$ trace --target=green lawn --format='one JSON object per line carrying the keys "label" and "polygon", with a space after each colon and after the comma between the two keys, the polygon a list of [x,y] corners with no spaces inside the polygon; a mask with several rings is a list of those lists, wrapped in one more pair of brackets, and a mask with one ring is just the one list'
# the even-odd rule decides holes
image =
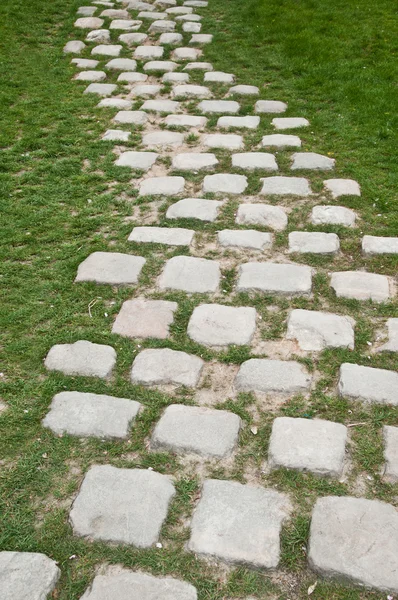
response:
{"label": "green lawn", "polygon": [[[246,423],[234,469],[209,465],[208,474],[245,481],[251,473],[263,484],[291,493],[296,503],[295,516],[283,531],[281,568],[275,576],[238,569],[224,576],[222,570],[207,566],[182,550],[188,534],[180,520],[190,516],[200,483],[185,462],[167,453],[148,453],[144,443],[164,407],[175,400],[169,395],[130,386],[128,372],[138,348],[135,342],[111,334],[111,322],[132,291],[90,284],[72,285],[78,264],[95,249],[139,253],[148,258],[138,292],[149,291],[166,258],[187,251],[127,244],[134,210],[148,215],[152,199],[138,200],[130,184],[131,172],[113,167],[112,145],[98,142],[113,113],[94,109],[98,100],[81,95],[84,87],[70,80],[74,72],[61,50],[67,40],[76,38],[73,25],[79,1],[3,0],[0,6],[0,172],[1,231],[0,396],[8,408],[0,415],[0,549],[44,552],[58,561],[62,571],[58,600],[78,600],[92,578],[95,566],[104,561],[184,578],[197,586],[200,600],[222,600],[252,596],[261,599],[307,599],[307,588],[318,578],[304,567],[310,510],[317,495],[350,494],[396,502],[398,486],[384,483],[379,475],[382,462],[381,425],[398,423],[398,410],[390,407],[368,407],[336,398],[333,392],[340,363],[347,361],[397,370],[396,355],[370,355],[368,343],[388,317],[398,317],[398,303],[381,306],[334,298],[327,283],[327,272],[351,267],[392,275],[398,271],[396,257],[363,258],[359,252],[362,234],[398,235],[397,11],[391,1],[261,0],[210,0],[209,9],[199,9],[204,16],[203,33],[214,33],[214,42],[205,49],[205,57],[216,69],[236,73],[238,83],[259,85],[262,97],[289,102],[288,116],[307,116],[312,126],[301,134],[305,149],[331,155],[337,160],[336,176],[355,178],[362,186],[362,198],[344,198],[344,205],[355,209],[362,218],[357,229],[325,228],[340,234],[343,253],[337,258],[296,257],[318,269],[313,297],[291,300],[242,294],[230,296],[236,276],[236,265],[225,271],[225,303],[255,306],[264,320],[263,339],[281,338],[289,308],[327,309],[356,318],[356,351],[340,350],[326,351],[305,363],[320,372],[320,379],[310,401],[297,397],[273,412],[262,410],[250,394],[219,404],[238,413]],[[73,536],[68,521],[69,506],[89,465],[107,463],[128,467],[150,467],[176,476],[178,493],[162,535],[163,549],[138,550],[86,542]],[[280,470],[269,475],[261,474],[273,418],[277,415],[316,416],[346,423],[367,423],[352,430],[352,469],[345,484]],[[128,442],[83,441],[67,436],[58,438],[40,426],[54,393],[65,390],[89,391],[140,400],[146,407]],[[80,339],[113,345],[118,355],[116,375],[111,383],[47,373],[42,363],[51,345]],[[220,355],[188,340],[185,329],[193,308],[204,298],[175,293],[156,295],[180,303],[171,341],[146,341],[144,347],[167,346],[231,364],[247,360],[249,348],[233,349]],[[387,595],[319,582],[312,598],[340,600],[384,599]],[[221,221],[214,224],[176,223],[201,229],[204,243],[223,226],[234,227],[234,201],[225,208]],[[292,211],[288,231],[277,236],[276,249],[286,246],[287,232],[306,224],[305,205]],[[265,126],[246,137],[256,143],[271,127]],[[182,389],[177,401],[193,403],[193,395]],[[258,436],[248,432],[258,409]],[[315,190],[321,191],[321,175],[310,176]],[[286,174],[287,153],[280,152],[278,160]],[[258,178],[250,177],[250,194],[258,191]],[[242,113],[247,112],[254,102],[242,101]],[[217,250],[206,250],[204,256],[217,258]],[[132,135],[131,147],[136,146],[140,136]],[[166,205],[159,207],[162,225]],[[221,168],[226,156],[218,152]],[[270,304],[279,311],[269,313]],[[191,178],[196,185],[203,178]]]}

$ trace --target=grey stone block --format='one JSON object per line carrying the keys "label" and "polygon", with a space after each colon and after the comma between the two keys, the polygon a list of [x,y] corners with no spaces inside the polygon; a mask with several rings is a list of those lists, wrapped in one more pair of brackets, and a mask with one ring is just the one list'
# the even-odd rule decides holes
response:
{"label": "grey stone block", "polygon": [[244,147],[244,143],[242,135],[232,134],[208,134],[203,137],[202,141],[203,145],[209,148],[223,148],[229,150],[238,150]]}
{"label": "grey stone block", "polygon": [[203,181],[202,188],[204,193],[240,194],[244,192],[247,187],[248,183],[246,176],[233,174],[218,173],[213,175],[207,175]]}
{"label": "grey stone block", "polygon": [[363,253],[368,255],[387,254],[398,254],[398,237],[378,237],[369,235],[365,235],[362,240],[362,249]]}
{"label": "grey stone block", "polygon": [[83,17],[77,19],[74,24],[75,27],[83,29],[100,29],[104,22],[104,20],[100,18],[96,17]]}
{"label": "grey stone block", "polygon": [[189,336],[198,343],[210,346],[227,346],[231,344],[240,345],[250,344],[256,329],[256,310],[251,307],[234,307],[215,304],[203,304],[195,308],[189,321],[187,332]]}
{"label": "grey stone block", "polygon": [[313,207],[311,214],[311,222],[316,225],[332,224],[333,225],[340,225],[348,227],[353,227],[355,224],[356,214],[353,210],[340,206],[319,205]]}
{"label": "grey stone block", "polygon": [[179,115],[168,115],[164,121],[167,126],[189,127],[202,128],[206,126],[207,122],[207,118],[205,117],[196,116],[190,115],[183,114]]}
{"label": "grey stone block", "polygon": [[195,232],[192,230],[180,228],[173,228],[150,226],[146,226],[142,227],[135,227],[130,235],[128,239],[129,241],[145,243],[153,243],[164,244],[174,246],[189,246],[191,243]]}
{"label": "grey stone block", "polygon": [[241,168],[246,170],[250,170],[260,169],[268,171],[278,171],[278,166],[276,160],[273,154],[262,152],[248,152],[246,153],[232,154],[232,166],[236,168]]}
{"label": "grey stone block", "polygon": [[150,33],[170,33],[174,32],[176,25],[177,24],[173,21],[169,20],[157,20],[153,22],[149,28]]}
{"label": "grey stone block", "polygon": [[191,584],[175,579],[168,577],[163,578],[157,577],[141,572],[134,572],[119,566],[113,565],[96,575],[93,581],[80,600],[105,600],[109,599],[128,600],[156,600],[157,598],[163,600],[197,600],[197,593],[195,588]]}
{"label": "grey stone block", "polygon": [[286,111],[288,105],[283,102],[268,100],[258,100],[255,105],[255,113],[282,113]]}
{"label": "grey stone block", "polygon": [[[185,73],[167,72],[163,74],[162,79],[163,82],[178,83],[184,83],[188,82],[190,78],[189,74]],[[178,115],[181,116],[183,115]]]}
{"label": "grey stone block", "polygon": [[154,21],[158,21],[166,20],[168,16],[167,14],[162,12],[148,11],[148,8],[147,10],[139,12],[138,17],[140,19],[145,19]]}
{"label": "grey stone block", "polygon": [[144,33],[124,33],[126,34],[121,34],[118,39],[129,47],[139,45],[146,41],[148,37],[148,35]]}
{"label": "grey stone block", "polygon": [[196,387],[198,383],[205,362],[199,357],[182,352],[168,349],[146,349],[139,353],[136,357],[133,363],[131,373],[131,383],[150,386],[167,384],[178,385],[182,385],[190,387]]}
{"label": "grey stone block", "polygon": [[149,147],[172,147],[174,148],[183,145],[184,141],[184,134],[172,131],[159,131],[151,131],[142,135],[142,145]]}
{"label": "grey stone block", "polygon": [[74,76],[74,80],[87,82],[88,81],[93,82],[97,82],[102,81],[106,79],[106,73],[102,71],[88,70],[86,71],[82,71],[76,75]]}
{"label": "grey stone block", "polygon": [[398,318],[391,318],[387,320],[388,334],[389,338],[388,342],[378,348],[378,351],[387,351],[398,352]]}
{"label": "grey stone block", "polygon": [[335,290],[337,297],[343,297],[361,300],[366,300],[370,299],[375,302],[383,302],[389,300],[392,296],[392,290],[387,276],[383,275],[358,271],[346,271],[342,272],[333,272],[331,278],[331,286]]}
{"label": "grey stone block", "polygon": [[219,71],[211,71],[204,74],[204,83],[215,83],[230,84],[234,82],[235,76],[232,74]]}
{"label": "grey stone block", "polygon": [[282,130],[294,128],[309,127],[309,121],[304,118],[273,118],[272,123],[277,130]]}
{"label": "grey stone block", "polygon": [[179,102],[171,100],[146,100],[142,106],[141,105],[141,110],[146,110],[154,112],[165,113],[173,113],[179,110],[180,106]]}
{"label": "grey stone block", "polygon": [[267,250],[271,248],[272,244],[272,235],[269,233],[259,232],[255,230],[224,230],[217,233],[220,246],[227,247],[247,248],[255,250]]}
{"label": "grey stone block", "polygon": [[70,62],[73,64],[79,69],[94,69],[98,66],[99,62],[99,61],[88,59],[79,58],[75,58]]}
{"label": "grey stone block", "polygon": [[263,359],[250,359],[241,365],[235,380],[235,385],[238,391],[251,391],[255,392],[289,394],[304,393],[309,391],[311,383],[311,376],[306,370],[304,366],[295,361],[287,361]]}
{"label": "grey stone block", "polygon": [[99,30],[95,30],[89,31],[86,37],[86,41],[87,41],[91,43],[102,44],[110,44],[111,39],[110,32],[108,29],[97,29]]}
{"label": "grey stone block", "polygon": [[348,497],[324,497],[318,499],[313,510],[311,523],[308,558],[310,567],[323,576],[344,579],[363,586],[375,588],[387,592],[398,592],[398,555],[396,551],[398,544],[398,514],[394,506],[376,500]]}
{"label": "grey stone block", "polygon": [[124,302],[119,313],[116,318],[112,328],[112,332],[128,338],[149,338],[166,339],[169,335],[169,328],[174,319],[174,314],[178,307],[177,303],[168,301],[158,300],[148,300],[144,298],[137,298],[132,300],[128,300]]}
{"label": "grey stone block", "polygon": [[96,6],[92,7],[88,6],[82,6],[77,10],[77,14],[83,16],[93,16],[97,10],[97,8]]}
{"label": "grey stone block", "polygon": [[106,65],[106,69],[125,71],[135,71],[137,67],[137,64],[135,60],[126,58],[114,58],[109,61]]}
{"label": "grey stone block", "polygon": [[93,281],[100,284],[125,285],[132,284],[136,284],[141,271],[146,261],[143,257],[126,254],[107,252],[95,252],[90,255],[79,265],[75,282]]}
{"label": "grey stone block", "polygon": [[257,225],[270,228],[277,231],[281,231],[286,228],[288,221],[285,211],[280,207],[271,205],[259,204],[241,204],[238,208],[236,219],[236,223],[240,224]]}
{"label": "grey stone block", "polygon": [[143,84],[135,85],[131,90],[131,94],[136,97],[146,98],[158,95],[161,89],[161,86],[157,84],[147,84]]}
{"label": "grey stone block", "polygon": [[179,33],[162,33],[159,39],[159,44],[164,45],[175,45],[181,43],[183,39],[183,36]]}
{"label": "grey stone block", "polygon": [[209,200],[197,198],[186,198],[171,205],[166,212],[166,218],[173,219],[185,218],[196,219],[203,221],[212,222],[217,219],[220,207],[225,203],[222,201]]}
{"label": "grey stone block", "polygon": [[139,29],[142,24],[142,21],[137,20],[125,19],[116,19],[111,22],[110,27],[111,31],[112,30],[135,31]]}
{"label": "grey stone block", "polygon": [[117,85],[115,84],[93,83],[92,83],[84,90],[84,94],[96,94],[100,96],[107,96],[111,95],[116,89]]}
{"label": "grey stone block", "polygon": [[[238,85],[231,87],[229,90],[229,94],[236,95],[240,95],[244,96],[251,95],[258,95],[259,93],[259,88],[255,86],[251,85]],[[258,112],[260,111],[255,111]]]}
{"label": "grey stone block", "polygon": [[202,51],[198,49],[189,47],[181,47],[177,48],[173,51],[171,56],[173,60],[182,61],[191,61],[196,60],[202,55]]}
{"label": "grey stone block", "polygon": [[172,405],[167,407],[155,428],[151,440],[151,449],[170,451],[180,454],[196,454],[208,458],[223,458],[230,455],[237,445],[241,421],[239,417],[233,413],[222,410],[215,410],[203,407]]}
{"label": "grey stone block", "polygon": [[239,272],[237,287],[237,291],[244,291],[257,290],[272,293],[277,293],[289,295],[302,295],[311,293],[312,283],[312,271],[310,267],[306,266],[291,264],[281,264],[269,262],[250,262],[241,265]]}
{"label": "grey stone block", "polygon": [[125,110],[129,110],[132,106],[132,101],[119,98],[104,98],[98,103],[97,108],[108,108]]}
{"label": "grey stone block", "polygon": [[324,186],[332,195],[335,198],[346,195],[352,195],[359,196],[361,195],[360,186],[356,181],[348,179],[331,179],[324,181]]}
{"label": "grey stone block", "polygon": [[83,42],[78,40],[75,40],[67,42],[63,49],[63,53],[79,54],[83,51],[86,46],[87,45]]}
{"label": "grey stone block", "polygon": [[172,92],[172,97],[177,98],[179,97],[184,98],[211,98],[213,95],[211,91],[206,87],[201,85],[183,84],[175,86]]}
{"label": "grey stone block", "polygon": [[229,100],[204,100],[198,104],[198,109],[205,114],[210,113],[216,114],[219,113],[230,113],[234,114],[239,112],[240,106],[238,102]]}
{"label": "grey stone block", "polygon": [[211,43],[213,39],[213,35],[209,34],[193,34],[189,42],[189,44],[193,44],[192,45],[196,44],[201,45]]}
{"label": "grey stone block", "polygon": [[388,426],[383,426],[384,448],[385,467],[384,474],[388,479],[390,481],[394,483],[398,481],[398,427]]}
{"label": "grey stone block", "polygon": [[0,554],[0,592],[1,600],[45,600],[55,588],[61,573],[56,563],[44,554],[25,552],[2,551]]}
{"label": "grey stone block", "polygon": [[334,254],[338,252],[340,248],[340,244],[339,237],[333,233],[296,231],[290,233],[288,238],[289,240],[289,252],[294,253],[304,253],[327,254]]}
{"label": "grey stone block", "polygon": [[118,57],[123,47],[122,45],[116,45],[108,44],[104,43],[106,44],[100,44],[92,49],[91,54],[93,55]]}
{"label": "grey stone block", "polygon": [[113,119],[113,121],[118,123],[140,125],[145,125],[148,119],[147,115],[144,111],[140,111],[122,110],[117,113]]}
{"label": "grey stone block", "polygon": [[131,545],[141,548],[146,548],[151,546],[159,540],[160,531],[167,515],[169,504],[175,493],[175,489],[169,478],[156,472],[142,469],[122,469],[107,465],[91,467],[86,474],[77,497],[74,502],[70,514],[70,520],[75,534],[79,536],[88,537],[92,539]]}
{"label": "grey stone block", "polygon": [[[148,77],[149,76],[143,73],[133,72],[122,72],[118,77],[117,81],[120,82],[128,84],[133,83],[139,83],[147,81]],[[138,112],[143,112],[141,111],[135,111]]]}
{"label": "grey stone block", "polygon": [[135,59],[140,60],[147,60],[161,58],[163,57],[164,49],[162,46],[157,46],[145,45],[136,47],[133,55]]}
{"label": "grey stone block", "polygon": [[159,279],[158,284],[161,289],[175,289],[184,291],[190,293],[200,293],[217,292],[220,280],[220,268],[218,262],[201,258],[186,256],[175,256],[168,260]]}
{"label": "grey stone block", "polygon": [[368,403],[398,405],[398,373],[389,370],[367,367],[349,363],[343,363],[340,368],[340,375],[338,385],[338,392],[340,396],[359,400]]}
{"label": "grey stone block", "polygon": [[268,455],[268,463],[271,468],[286,468],[301,471],[308,471],[320,475],[325,475],[333,477],[340,477],[343,471],[345,455],[345,448],[347,436],[347,428],[341,424],[319,419],[292,418],[288,417],[277,417],[273,423]]}
{"label": "grey stone block", "polygon": [[178,15],[187,14],[191,14],[193,13],[193,9],[192,7],[180,6],[175,6],[177,7],[167,8],[165,13],[170,14],[174,14]]}
{"label": "grey stone block", "polygon": [[212,170],[219,162],[215,155],[211,153],[195,153],[183,153],[175,155],[172,160],[172,168],[178,170],[189,171]]}
{"label": "grey stone block", "polygon": [[115,141],[126,142],[128,141],[131,134],[130,132],[126,131],[111,129],[105,132],[101,139],[103,141]]}
{"label": "grey stone block", "polygon": [[140,196],[150,195],[173,196],[179,195],[184,192],[185,184],[185,179],[182,177],[165,176],[167,177],[155,177],[149,178],[143,181],[140,186],[139,191]]}
{"label": "grey stone block", "polygon": [[187,14],[183,15],[179,15],[175,17],[175,20],[181,22],[200,22],[198,21],[202,20],[202,16],[195,14]]}
{"label": "grey stone block", "polygon": [[224,116],[219,118],[217,122],[217,126],[221,128],[234,128],[253,129],[257,129],[260,123],[260,117],[254,116],[247,116],[238,117],[234,116]]}
{"label": "grey stone block", "polygon": [[116,166],[130,167],[132,169],[142,171],[148,171],[152,167],[156,160],[159,155],[153,152],[144,152],[128,151],[120,154],[119,158],[115,162]]}
{"label": "grey stone block", "polygon": [[172,72],[178,68],[178,64],[172,61],[148,61],[144,66],[144,71],[150,73],[157,73],[157,72],[161,73]]}
{"label": "grey stone block", "polygon": [[104,379],[109,378],[116,363],[116,352],[111,346],[92,343],[84,340],[80,340],[72,344],[60,344],[52,346],[45,359],[44,364],[47,369],[62,372],[66,375],[75,376],[75,375],[99,377]]}
{"label": "grey stone block", "polygon": [[201,498],[192,518],[190,539],[188,543],[188,549],[196,554],[217,559],[229,563],[264,569],[274,568],[278,565],[280,553],[280,532],[282,523],[288,516],[292,508],[287,496],[274,490],[242,484],[232,481],[206,480],[203,485]]}
{"label": "grey stone block", "polygon": [[106,17],[114,19],[128,19],[129,15],[128,11],[123,9],[118,9],[110,8],[102,11],[100,15],[102,17]]}
{"label": "grey stone block", "polygon": [[301,147],[301,141],[299,137],[294,135],[274,134],[263,136],[261,143],[263,147],[274,147],[278,148],[295,147],[293,148]]}
{"label": "grey stone block", "polygon": [[354,331],[353,326],[355,322],[352,318],[330,313],[299,309],[291,310],[288,318],[286,338],[296,340],[300,348],[307,351],[320,351],[326,348],[343,347],[354,349]]}
{"label": "grey stone block", "polygon": [[330,170],[334,169],[336,160],[323,155],[311,152],[305,152],[303,153],[296,153],[292,155],[293,162],[291,166],[292,170],[308,169],[315,170]]}
{"label": "grey stone block", "polygon": [[261,180],[263,184],[260,194],[269,195],[292,195],[306,197],[312,194],[308,180],[304,178],[294,177],[274,176],[272,177],[262,178]]}
{"label": "grey stone block", "polygon": [[118,438],[124,439],[128,437],[131,424],[137,415],[142,404],[132,400],[123,398],[117,398],[106,395],[87,393],[73,391],[59,393],[54,396],[48,413],[42,422],[43,426],[49,428],[55,433],[61,435],[65,433],[76,436],[83,437]]}
{"label": "grey stone block", "polygon": [[186,22],[187,23],[183,23],[183,31],[187,33],[199,33],[201,30],[201,25],[200,23]]}

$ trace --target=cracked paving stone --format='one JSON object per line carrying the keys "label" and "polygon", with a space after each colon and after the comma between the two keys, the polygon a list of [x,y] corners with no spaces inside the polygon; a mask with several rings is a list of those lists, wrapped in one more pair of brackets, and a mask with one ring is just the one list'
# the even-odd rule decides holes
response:
{"label": "cracked paving stone", "polygon": [[237,287],[237,291],[252,291],[256,290],[271,293],[276,293],[290,295],[307,295],[311,293],[312,285],[312,269],[306,265],[285,264],[281,264],[269,262],[248,262],[240,266]]}
{"label": "cracked paving stone", "polygon": [[71,344],[60,344],[52,346],[45,359],[44,364],[47,369],[51,371],[59,371],[67,375],[77,375],[89,377],[97,377],[105,379],[110,377],[116,362],[116,353],[113,347],[107,345],[95,344],[85,340],[80,340]]}
{"label": "cracked paving stone", "polygon": [[287,330],[286,339],[290,339],[297,340],[299,346],[302,350],[311,351],[320,351],[326,348],[332,348],[345,347],[350,349],[354,349],[354,328],[355,322],[351,317],[338,315],[331,313],[299,309],[295,309],[290,312],[287,323]]}
{"label": "cracked paving stone", "polygon": [[75,280],[75,282],[81,282],[92,281],[101,284],[123,285],[136,284],[142,268],[146,262],[145,258],[128,254],[109,252],[94,252],[87,257],[79,266]]}
{"label": "cracked paving stone", "polygon": [[137,20],[125,19],[116,19],[111,22],[110,27],[111,30],[115,30],[134,31],[138,30],[141,26],[142,25],[142,21]]}
{"label": "cracked paving stone", "polygon": [[137,298],[132,300],[128,300],[124,302],[116,318],[112,328],[112,333],[118,334],[124,337],[133,338],[149,338],[166,339],[169,335],[169,326],[173,323],[174,317],[174,313],[178,307],[177,303],[173,302],[158,300],[150,300],[143,298]]}
{"label": "cracked paving stone", "polygon": [[100,29],[96,30],[93,30],[88,32],[85,40],[91,43],[104,44],[109,44],[111,40],[110,31],[107,29]]}
{"label": "cracked paving stone", "polygon": [[177,386],[182,385],[189,387],[197,387],[202,370],[205,362],[200,358],[183,352],[166,349],[146,349],[140,352],[134,360],[131,371],[131,383],[151,386],[172,384]]}

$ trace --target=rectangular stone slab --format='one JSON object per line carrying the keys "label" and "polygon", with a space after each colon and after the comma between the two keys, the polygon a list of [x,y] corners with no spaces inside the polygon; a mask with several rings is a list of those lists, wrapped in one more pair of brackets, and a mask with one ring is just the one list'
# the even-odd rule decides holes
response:
{"label": "rectangular stone slab", "polygon": [[170,405],[166,409],[156,426],[151,439],[151,449],[170,451],[180,454],[194,454],[209,458],[222,458],[230,455],[237,445],[241,421],[238,416],[230,412],[222,410],[215,410],[203,407],[176,405]]}
{"label": "rectangular stone slab", "polygon": [[73,504],[70,514],[70,519],[75,535],[105,541],[132,545],[141,548],[147,548],[158,542],[161,528],[167,516],[169,504],[175,493],[175,488],[167,476],[145,469],[122,469],[107,465],[91,467],[85,476],[78,494]]}
{"label": "rectangular stone slab", "polygon": [[232,481],[206,480],[203,485],[201,498],[192,518],[190,539],[188,543],[188,550],[205,557],[218,559],[224,562],[262,569],[274,568],[279,564],[280,546],[279,537],[282,523],[289,514],[291,507],[287,496],[274,490],[242,484]]}
{"label": "rectangular stone slab", "polygon": [[45,600],[54,589],[61,574],[56,562],[45,555],[40,553],[22,552],[4,551],[0,553],[0,594],[1,600]]}
{"label": "rectangular stone slab", "polygon": [[242,363],[235,380],[235,386],[238,391],[248,391],[268,393],[275,393],[288,394],[303,393],[308,392],[311,384],[311,376],[301,364],[295,361],[287,361],[264,359],[250,359]]}
{"label": "rectangular stone slab", "polygon": [[124,302],[119,313],[116,318],[112,328],[112,332],[129,338],[149,338],[166,339],[169,335],[169,328],[174,319],[174,314],[178,307],[177,303],[168,301],[146,299],[141,297],[130,300]]}
{"label": "rectangular stone slab", "polygon": [[338,386],[338,391],[341,396],[371,403],[382,404],[398,405],[398,373],[394,371],[369,367],[348,363],[343,363],[340,368],[340,376]]}
{"label": "rectangular stone slab", "polygon": [[166,349],[146,349],[140,352],[136,357],[133,363],[131,373],[131,381],[133,384],[150,385],[163,385],[167,384],[176,385],[184,385],[190,387],[196,387],[198,383],[205,362],[199,357],[182,352],[164,348]]}
{"label": "rectangular stone slab", "polygon": [[312,271],[310,267],[290,264],[265,263],[257,262],[249,262],[241,265],[239,272],[237,287],[237,291],[244,291],[257,290],[269,293],[277,293],[289,295],[299,295],[310,294],[312,287]]}
{"label": "rectangular stone slab", "polygon": [[398,514],[395,507],[387,503],[360,498],[344,497],[324,497],[317,500],[312,515],[308,558],[310,567],[323,576],[348,580],[355,583],[387,592],[398,593]]}
{"label": "rectangular stone slab", "polygon": [[145,227],[135,227],[129,236],[128,241],[146,243],[155,243],[176,246],[189,246],[191,243],[195,232],[192,230],[180,228],[154,227],[147,226]]}

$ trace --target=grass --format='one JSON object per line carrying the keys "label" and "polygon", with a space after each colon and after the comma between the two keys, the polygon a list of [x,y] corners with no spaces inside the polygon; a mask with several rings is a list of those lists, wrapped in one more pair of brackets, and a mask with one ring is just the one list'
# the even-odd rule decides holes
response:
{"label": "grass", "polygon": [[[2,518],[0,549],[44,552],[59,562],[62,572],[58,600],[77,600],[83,594],[99,562],[109,562],[183,578],[197,586],[199,600],[243,598],[304,598],[317,577],[306,569],[305,557],[311,508],[317,497],[328,494],[349,494],[395,502],[398,488],[381,479],[383,424],[397,425],[398,409],[347,402],[334,394],[339,365],[344,361],[397,370],[398,362],[394,354],[371,354],[368,347],[388,317],[398,316],[397,302],[381,305],[334,298],[328,283],[328,271],[351,268],[395,275],[398,263],[395,257],[364,258],[359,251],[362,234],[398,235],[396,98],[398,27],[392,2],[304,0],[210,1],[210,7],[199,11],[204,15],[203,32],[214,33],[214,42],[205,48],[203,60],[211,61],[216,69],[235,73],[238,83],[259,85],[262,97],[289,102],[288,116],[308,117],[312,127],[299,132],[305,149],[336,157],[336,176],[355,178],[362,186],[362,198],[345,197],[339,201],[361,215],[358,229],[324,228],[341,236],[342,254],[334,258],[295,255],[294,260],[316,268],[313,297],[291,299],[234,293],[237,268],[244,257],[232,251],[224,255],[222,293],[213,297],[157,292],[153,284],[166,258],[189,251],[153,245],[141,246],[125,241],[134,224],[158,207],[160,225],[171,226],[164,216],[170,201],[162,203],[153,198],[138,198],[131,183],[132,171],[114,168],[112,146],[98,141],[114,112],[94,109],[98,99],[81,95],[84,86],[70,80],[75,72],[61,50],[67,40],[85,36],[72,28],[79,2],[57,0],[42,4],[35,0],[3,0],[1,7],[0,169],[2,286],[0,292],[1,357],[0,396],[8,408],[0,415],[0,511]],[[296,397],[270,409],[250,395],[222,399],[216,406],[238,413],[245,423],[235,465],[209,464],[204,468],[209,475],[259,483],[289,493],[294,503],[294,516],[282,532],[281,569],[275,574],[264,574],[240,568],[228,572],[200,561],[182,550],[188,533],[182,522],[191,515],[201,481],[194,466],[168,453],[148,453],[145,444],[164,407],[173,402],[195,403],[191,390],[179,390],[177,396],[132,386],[127,375],[139,347],[169,347],[190,352],[231,367],[249,358],[250,348],[231,348],[221,354],[197,345],[185,335],[192,308],[204,300],[255,306],[262,318],[261,339],[277,340],[283,337],[290,308],[323,309],[352,316],[357,322],[355,351],[329,350],[304,361],[319,377],[311,398]],[[86,470],[93,464],[107,463],[122,467],[150,467],[176,477],[177,495],[162,533],[163,549],[140,550],[84,541],[73,536],[68,521],[69,508]],[[143,254],[147,260],[137,292],[176,301],[179,305],[169,341],[148,340],[143,345],[111,334],[111,324],[123,301],[132,296],[132,290],[72,283],[79,263],[96,249]],[[277,416],[320,417],[347,424],[366,423],[349,429],[351,470],[345,481],[340,483],[282,470],[268,474],[264,467],[273,417]],[[89,391],[136,399],[145,405],[128,441],[81,440],[68,436],[58,438],[40,425],[54,394],[63,390]],[[79,339],[111,344],[119,355],[115,377],[109,382],[46,373],[42,363],[51,345]],[[235,227],[236,197],[222,208],[219,221],[212,224],[183,219],[172,224],[200,230],[199,255],[215,259],[221,255],[213,243],[216,230]],[[311,597],[350,600],[386,598],[383,594],[320,581]],[[289,229],[276,237],[275,252],[285,252],[288,231],[305,227],[313,201],[298,204],[290,200]],[[273,129],[264,117],[258,131],[242,133],[253,145]],[[220,172],[230,167],[227,153],[216,150]],[[283,173],[288,173],[289,152],[280,152],[277,159]],[[257,193],[260,173],[249,177],[250,193]],[[253,99],[241,100],[241,114],[251,114]],[[322,174],[311,176],[313,190],[322,191]],[[202,177],[191,177],[190,185],[198,196]],[[138,148],[141,137],[135,129],[128,147]],[[203,73],[191,72],[191,81],[202,82]],[[216,117],[209,118],[209,130],[216,130]],[[226,89],[212,86],[216,94]],[[189,102],[194,115],[197,103]]]}

